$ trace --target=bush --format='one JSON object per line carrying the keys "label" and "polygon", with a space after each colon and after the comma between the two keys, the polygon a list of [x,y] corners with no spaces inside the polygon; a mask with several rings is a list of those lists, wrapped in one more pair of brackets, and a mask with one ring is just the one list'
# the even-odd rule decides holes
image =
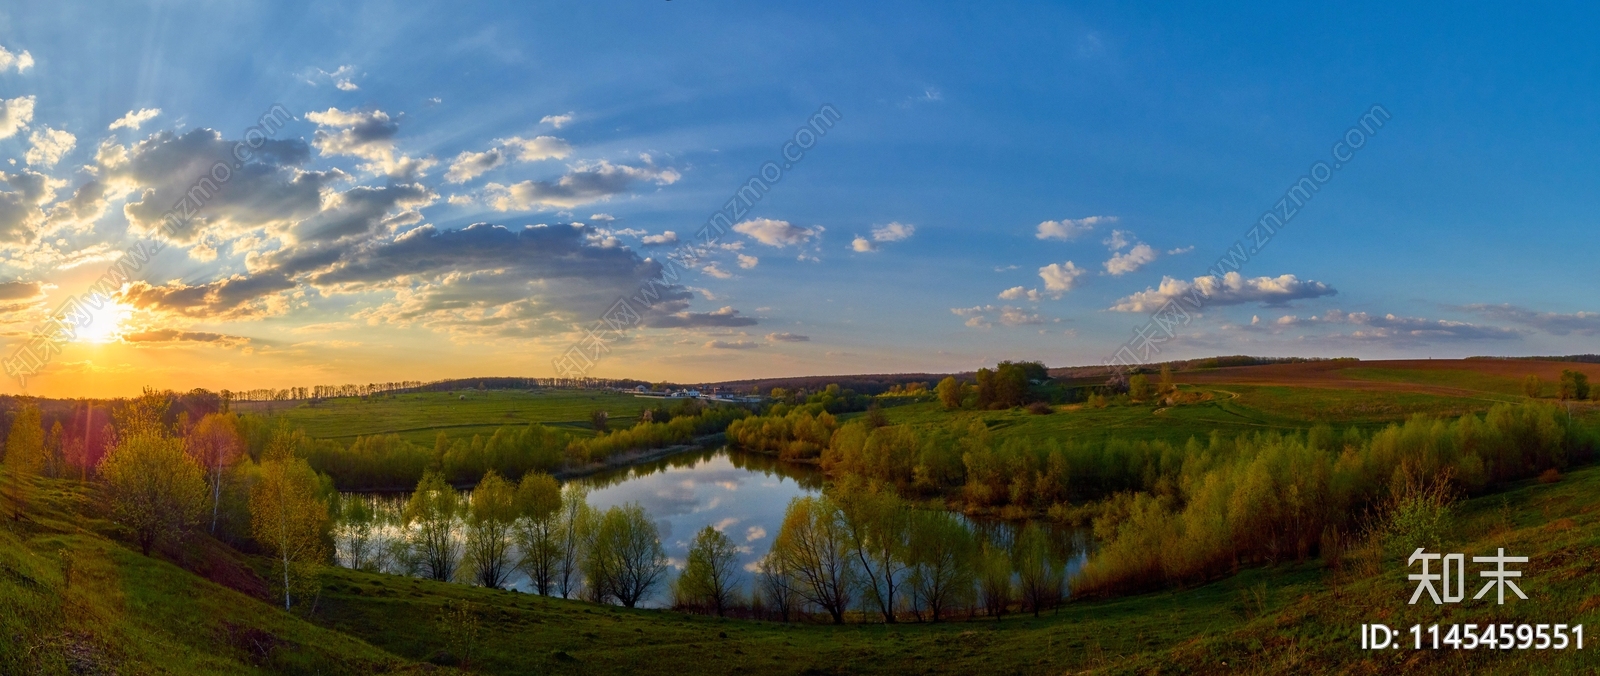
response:
{"label": "bush", "polygon": [[1034,402],[1027,407],[1028,412],[1035,415],[1047,415],[1053,413],[1054,410],[1049,403],[1040,401],[1038,402]]}

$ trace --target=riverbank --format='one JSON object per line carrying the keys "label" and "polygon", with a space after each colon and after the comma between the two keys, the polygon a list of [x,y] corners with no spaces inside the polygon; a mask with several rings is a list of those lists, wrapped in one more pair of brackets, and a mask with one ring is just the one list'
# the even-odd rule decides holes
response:
{"label": "riverbank", "polygon": [[652,449],[642,449],[615,454],[602,461],[581,466],[559,470],[551,474],[558,480],[567,481],[609,471],[660,460],[681,453],[723,445],[727,435],[721,432],[695,438],[690,444],[683,444]]}

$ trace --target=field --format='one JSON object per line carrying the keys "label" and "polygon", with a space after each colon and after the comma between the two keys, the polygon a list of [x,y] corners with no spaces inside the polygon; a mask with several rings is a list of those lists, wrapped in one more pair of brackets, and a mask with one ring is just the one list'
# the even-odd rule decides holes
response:
{"label": "field", "polygon": [[[1022,616],[928,624],[830,626],[712,619],[659,611],[631,610],[397,577],[330,569],[316,614],[307,621],[285,614],[258,596],[260,582],[240,573],[236,559],[207,545],[153,559],[140,556],[111,539],[112,528],[93,515],[93,500],[72,483],[48,481],[47,513],[0,530],[0,625],[17,646],[40,656],[47,673],[93,673],[117,665],[122,673],[406,673],[457,657],[434,623],[447,601],[470,600],[481,623],[472,669],[481,673],[929,674],[1160,673],[1393,673],[1402,668],[1439,673],[1575,673],[1600,667],[1594,651],[1360,651],[1356,632],[1360,623],[1527,622],[1594,625],[1600,618],[1600,586],[1593,544],[1600,536],[1600,510],[1591,499],[1600,489],[1600,469],[1573,471],[1554,484],[1531,482],[1462,505],[1444,549],[1482,555],[1500,548],[1533,558],[1521,583],[1530,600],[1499,606],[1482,602],[1440,607],[1404,604],[1411,587],[1399,554],[1376,561],[1347,561],[1343,572],[1314,561],[1254,569],[1196,588],[1110,600],[1078,600],[1038,619]],[[66,584],[60,562],[63,549],[72,553],[71,585]],[[197,570],[256,593],[243,593],[203,579]]]}
{"label": "field", "polygon": [[240,410],[278,415],[314,438],[336,439],[347,443],[358,436],[393,433],[415,443],[431,446],[441,430],[452,437],[469,437],[474,434],[488,434],[505,425],[524,426],[530,423],[541,423],[579,434],[591,431],[590,415],[593,410],[608,410],[612,424],[621,427],[631,426],[644,408],[670,401],[592,390],[463,390],[456,392],[409,393],[365,399],[350,397],[325,400],[314,405],[308,402],[246,402],[235,405]]}
{"label": "field", "polygon": [[[1197,586],[1119,598],[1077,598],[1040,618],[1018,615],[927,624],[824,624],[723,620],[656,610],[636,610],[340,569],[326,569],[314,614],[291,616],[273,603],[261,574],[270,564],[202,536],[185,548],[144,558],[106,518],[97,487],[64,480],[40,480],[37,504],[22,521],[0,520],[0,673],[311,673],[451,673],[467,651],[444,637],[438,621],[447,603],[469,601],[481,628],[470,651],[472,673],[941,674],[1351,673],[1552,674],[1591,672],[1600,667],[1591,643],[1584,651],[1406,650],[1361,651],[1357,637],[1360,624],[1543,623],[1593,626],[1600,621],[1600,503],[1600,467],[1582,467],[1461,502],[1441,535],[1443,551],[1532,557],[1519,583],[1530,599],[1499,605],[1483,600],[1443,606],[1410,604],[1405,551],[1357,552],[1333,561],[1314,559],[1247,568]],[[1219,431],[1300,430],[1316,424],[1373,428],[1419,413],[1458,415],[1521,398],[1521,378],[1531,372],[1552,383],[1562,368],[1579,367],[1600,380],[1596,365],[1471,360],[1428,362],[1326,362],[1179,373],[1176,380],[1202,400],[1174,406],[1059,406],[1048,416],[1016,410],[948,412],[935,402],[887,407],[889,422],[931,426],[978,419],[1002,437],[1186,439]],[[624,426],[653,400],[589,391],[547,392],[473,391],[356,399],[278,406],[273,412],[323,439],[392,432],[426,444],[441,430],[454,436],[537,422],[585,431],[590,410],[606,409]],[[1572,407],[1573,414],[1595,422],[1600,412],[1589,401]],[[11,475],[0,471],[0,496],[9,494]]]}

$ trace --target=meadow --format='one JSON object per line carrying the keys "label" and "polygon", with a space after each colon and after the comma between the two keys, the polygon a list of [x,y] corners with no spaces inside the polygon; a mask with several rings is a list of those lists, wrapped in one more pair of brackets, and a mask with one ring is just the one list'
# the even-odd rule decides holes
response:
{"label": "meadow", "polygon": [[608,411],[614,427],[632,426],[643,409],[660,404],[660,400],[598,390],[485,390],[465,389],[452,392],[428,392],[326,399],[314,404],[308,401],[286,402],[243,402],[236,405],[236,410],[281,418],[290,425],[304,430],[311,438],[350,441],[359,436],[397,434],[402,440],[431,447],[440,431],[452,437],[470,437],[475,434],[491,435],[502,426],[523,427],[532,422],[580,435],[592,432],[590,413],[596,410]]}
{"label": "meadow", "polygon": [[[1038,474],[1039,491],[1012,515],[1092,521],[1109,557],[1092,558],[1077,594],[1035,618],[1014,610],[1000,618],[964,608],[944,621],[883,624],[863,602],[837,627],[819,612],[792,623],[645,610],[323,566],[315,592],[286,613],[271,583],[277,564],[239,522],[239,499],[225,509],[222,540],[200,531],[142,556],[110,509],[102,483],[0,474],[0,673],[407,673],[430,670],[482,673],[1373,673],[1572,673],[1600,667],[1592,651],[1361,651],[1356,628],[1363,623],[1508,622],[1590,624],[1600,615],[1595,542],[1600,541],[1600,467],[1586,466],[1600,412],[1591,401],[1556,407],[1502,391],[1517,378],[1502,362],[1481,371],[1465,361],[1414,369],[1380,364],[1292,365],[1301,371],[1180,373],[1170,397],[1159,402],[1118,400],[1027,408],[949,410],[936,400],[884,397],[879,408],[841,407],[832,426],[955,445],[964,496],[989,478],[1004,479],[990,495],[1005,503],[1006,480]],[[651,427],[627,428],[653,400],[598,392],[468,392],[325,400],[258,411],[301,430],[308,446],[386,435],[430,449],[441,431],[455,440],[547,425],[580,442],[628,446]],[[1379,494],[1397,488],[1388,475],[1438,474],[1462,488],[1430,513],[1430,549],[1531,556],[1522,584],[1529,601],[1410,606],[1405,539],[1391,536],[1385,503],[1348,511],[1334,530],[1286,527],[1294,513],[1258,500],[1279,490],[1206,494],[1206,485],[1247,487],[1256,479],[1296,486],[1305,476],[1275,458],[1315,459],[1355,479],[1326,483],[1332,496],[1353,486]],[[1256,531],[1234,530],[1231,566],[1214,537],[1192,546],[1182,538],[1205,499],[1261,521]],[[1559,435],[1518,461],[1501,449],[1527,430],[1575,429],[1583,455],[1548,456]],[[1164,574],[1126,573],[1181,550],[1210,558]],[[1026,458],[1032,448],[1070,459],[1059,474],[1070,477],[1045,498],[1044,474],[1057,466]],[[824,470],[857,472],[825,444],[814,449]],[[594,410],[611,410],[614,434],[596,437],[589,428]],[[796,403],[791,410],[820,425],[826,405]],[[14,495],[31,495],[20,518],[11,519]],[[475,442],[451,451],[468,460],[480,451]],[[1026,473],[1006,469],[1019,458],[1035,463]],[[764,419],[744,418],[730,427],[756,429]],[[872,437],[860,436],[852,453],[866,453]],[[1070,497],[1071,510],[1043,509]],[[916,505],[938,505],[925,492]]]}

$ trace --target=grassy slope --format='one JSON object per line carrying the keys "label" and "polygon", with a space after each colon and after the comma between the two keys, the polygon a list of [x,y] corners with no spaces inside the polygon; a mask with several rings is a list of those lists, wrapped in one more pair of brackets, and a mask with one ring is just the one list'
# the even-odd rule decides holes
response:
{"label": "grassy slope", "polygon": [[1150,406],[1111,406],[1101,409],[1078,405],[1059,407],[1055,414],[1042,416],[1020,410],[947,412],[939,403],[928,402],[889,408],[885,412],[892,424],[945,425],[954,420],[982,419],[1001,439],[1014,436],[1038,443],[1048,438],[1090,438],[1162,439],[1179,445],[1191,437],[1205,438],[1215,429],[1227,434],[1254,431],[1300,431],[1317,424],[1328,424],[1340,429],[1347,426],[1378,427],[1418,413],[1448,416],[1483,410],[1508,397],[1442,395],[1423,392],[1347,390],[1267,385],[1182,386],[1187,391],[1210,393],[1211,400],[1162,408]]}
{"label": "grassy slope", "polygon": [[[438,432],[443,431],[452,438],[490,433],[504,425],[522,426],[534,422],[557,426],[571,432],[586,433],[590,432],[590,413],[597,409],[609,411],[613,425],[631,426],[643,408],[662,402],[658,400],[594,391],[563,390],[559,391],[463,391],[460,395],[434,392],[397,395],[393,398],[380,397],[365,401],[358,398],[331,399],[313,406],[303,403],[275,402],[274,413],[303,428],[312,437],[348,441],[359,435],[397,433],[411,442],[431,446]],[[244,404],[240,410],[268,410],[265,404]]]}
{"label": "grassy slope", "polygon": [[1357,627],[1362,623],[1506,622],[1587,624],[1600,633],[1600,563],[1594,547],[1600,539],[1600,508],[1591,499],[1600,489],[1600,468],[1574,471],[1557,484],[1531,483],[1462,504],[1456,530],[1447,536],[1445,549],[1483,556],[1505,546],[1510,554],[1532,556],[1522,586],[1531,599],[1501,606],[1470,601],[1442,612],[1432,605],[1406,606],[1411,589],[1397,555],[1367,565],[1355,560],[1338,573],[1315,561],[1254,570],[1198,588],[1118,599],[1076,601],[1038,620],[1023,616],[930,624],[832,626],[722,620],[618,608],[341,570],[330,574],[321,622],[406,657],[423,660],[445,648],[429,621],[447,599],[467,599],[485,609],[478,667],[490,673],[814,673],[1032,674],[1089,671],[1104,673],[1394,673],[1400,668],[1419,673],[1575,673],[1600,667],[1592,637],[1585,651],[1387,652],[1375,655],[1358,650]]}
{"label": "grassy slope", "polygon": [[[34,506],[22,522],[10,521],[10,500],[0,500],[8,517],[0,527],[0,673],[106,673],[112,669],[123,674],[396,673],[415,671],[416,666],[356,638],[328,630],[289,615],[264,602],[213,583],[164,560],[144,556],[104,536],[112,528],[105,521],[81,515],[91,510],[91,497],[82,486],[70,482],[42,481]],[[73,568],[69,584],[64,575],[63,552],[70,552]],[[0,472],[0,490],[10,496],[11,480]]]}

